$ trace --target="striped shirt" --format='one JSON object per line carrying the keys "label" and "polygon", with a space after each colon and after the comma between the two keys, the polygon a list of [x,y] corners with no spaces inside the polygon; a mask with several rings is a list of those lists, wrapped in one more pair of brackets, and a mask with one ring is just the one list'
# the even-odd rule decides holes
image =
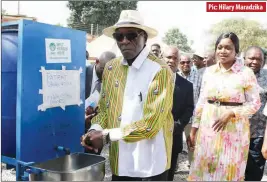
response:
{"label": "striped shirt", "polygon": [[111,141],[110,150],[110,162],[112,173],[119,176],[142,177],[151,177],[162,173],[170,168],[172,143],[173,121],[172,113],[173,87],[174,89],[173,73],[165,62],[151,54],[145,47],[130,67],[127,63],[121,56],[107,63],[103,75],[103,80],[99,105],[100,112],[96,117],[92,119],[92,125],[91,129],[95,129],[99,130],[108,129]]}

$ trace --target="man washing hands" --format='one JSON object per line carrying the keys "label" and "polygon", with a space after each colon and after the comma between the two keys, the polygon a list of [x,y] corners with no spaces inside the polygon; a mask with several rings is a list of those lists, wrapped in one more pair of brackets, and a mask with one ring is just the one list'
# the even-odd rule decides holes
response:
{"label": "man washing hands", "polygon": [[171,151],[173,135],[173,125],[172,108],[174,84],[174,78],[172,72],[166,63],[150,53],[146,45],[147,39],[157,36],[157,31],[143,24],[143,20],[139,12],[135,10],[122,10],[119,21],[114,25],[103,30],[104,35],[114,38],[123,56],[110,60],[106,65],[103,74],[102,84],[99,103],[99,112],[91,121],[92,124],[87,134],[83,135],[81,139],[81,144],[87,148],[97,150],[103,146],[103,140],[107,138],[110,142],[109,153],[110,164],[113,181],[140,181],[144,180],[157,181],[166,181],[171,162]]}

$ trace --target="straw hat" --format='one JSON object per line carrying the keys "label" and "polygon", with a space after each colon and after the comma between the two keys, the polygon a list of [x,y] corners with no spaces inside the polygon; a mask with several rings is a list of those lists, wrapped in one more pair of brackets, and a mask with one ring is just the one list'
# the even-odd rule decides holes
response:
{"label": "straw hat", "polygon": [[117,23],[114,25],[103,30],[103,34],[109,37],[111,37],[113,38],[112,34],[114,33],[117,28],[128,27],[138,28],[144,30],[147,34],[149,39],[157,36],[158,32],[154,29],[150,27],[144,25],[144,21],[139,12],[135,10],[123,10],[120,15],[120,17]]}

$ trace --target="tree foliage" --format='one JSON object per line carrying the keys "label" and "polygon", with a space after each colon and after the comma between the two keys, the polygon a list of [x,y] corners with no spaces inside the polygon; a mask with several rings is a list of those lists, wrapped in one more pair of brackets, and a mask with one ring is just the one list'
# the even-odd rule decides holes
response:
{"label": "tree foliage", "polygon": [[57,23],[56,26],[59,26],[64,27],[63,24],[59,23]]}
{"label": "tree foliage", "polygon": [[137,7],[137,1],[113,1],[108,0],[110,1],[69,1],[67,5],[67,6],[71,11],[71,15],[69,19],[68,20],[68,26],[72,28],[76,28],[78,26],[89,26],[92,24],[96,25],[96,24],[100,25],[100,29],[102,29],[115,24],[118,20],[119,17],[122,10],[130,9],[134,9],[134,11]]}
{"label": "tree foliage", "polygon": [[213,36],[213,43],[209,46],[214,48],[215,42],[218,36],[222,33],[229,32],[233,32],[239,37],[240,43],[240,51],[243,51],[250,46],[254,45],[255,46],[259,46],[265,48],[267,48],[267,28],[265,28],[258,22],[253,20],[249,20],[241,18],[237,18],[239,19],[227,19],[220,22],[212,26],[210,30],[210,32]]}
{"label": "tree foliage", "polygon": [[[179,50],[186,52],[192,52],[192,50],[189,44],[189,42],[187,36],[181,32],[180,32],[179,28],[172,28],[167,31],[164,38],[163,37],[163,42],[167,44],[168,45],[172,46],[176,46],[180,49]],[[194,41],[190,41],[190,44],[194,43],[192,42]]]}

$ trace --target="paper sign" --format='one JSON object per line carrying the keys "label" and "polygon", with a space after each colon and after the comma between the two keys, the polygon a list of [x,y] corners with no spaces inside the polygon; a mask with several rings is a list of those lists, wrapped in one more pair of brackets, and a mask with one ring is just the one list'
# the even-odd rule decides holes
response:
{"label": "paper sign", "polygon": [[43,104],[42,104],[38,106],[38,110],[44,111],[49,108],[60,107],[61,107],[64,111],[66,106],[75,105],[79,105],[83,103],[81,99],[80,98],[80,75],[82,72],[82,67],[78,70],[65,70],[65,67],[62,67],[62,70],[45,70],[43,66],[40,71],[42,75],[42,89],[38,93],[43,95]]}
{"label": "paper sign", "polygon": [[70,40],[64,39],[50,39],[46,38],[45,40],[46,48],[46,62],[49,63],[70,63],[71,61],[71,47]]}

